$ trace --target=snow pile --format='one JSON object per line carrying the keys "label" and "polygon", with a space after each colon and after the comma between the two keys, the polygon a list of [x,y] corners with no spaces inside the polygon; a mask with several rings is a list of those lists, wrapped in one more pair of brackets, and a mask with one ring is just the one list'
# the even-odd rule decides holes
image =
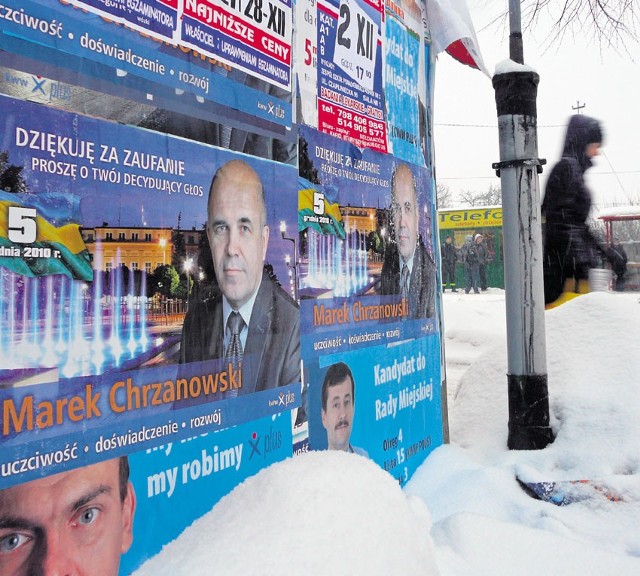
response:
{"label": "snow pile", "polygon": [[392,477],[367,458],[341,452],[313,452],[292,458],[267,468],[237,487],[206,515],[194,523],[178,538],[142,566],[137,575],[168,576],[212,574],[269,576],[338,574],[367,575],[439,576],[434,551],[429,534],[431,523],[427,508],[420,499],[405,495]]}
{"label": "snow pile", "polygon": [[[491,342],[460,380],[456,397],[449,400],[452,445],[438,448],[418,471],[404,491],[420,496],[427,503],[433,520],[432,533],[442,574],[463,575],[498,575],[579,574],[612,575],[640,573],[640,387],[637,380],[640,373],[640,307],[637,294],[591,293],[546,313],[547,356],[552,428],[557,437],[553,444],[541,451],[510,451],[506,450],[508,413],[505,344]],[[597,481],[589,499],[562,507],[530,498],[521,488],[515,477],[527,482],[587,479]],[[465,332],[476,333],[473,314],[465,315],[466,326],[455,325],[461,341]],[[455,298],[445,296],[445,322],[447,305],[456,306]],[[609,501],[606,493],[621,500]]]}
{"label": "snow pile", "polygon": [[[552,428],[557,436],[554,443],[542,451],[508,451],[506,447],[508,421],[504,292],[494,289],[478,295],[444,294],[445,337],[452,444],[435,449],[402,492],[393,479],[372,462],[356,455],[332,452],[310,453],[272,466],[241,485],[140,569],[139,575],[201,576],[206,574],[263,575],[444,576],[539,576],[543,574],[615,576],[640,573],[640,353],[640,304],[637,294],[593,293],[576,299],[546,313],[547,356]],[[590,498],[561,507],[529,497],[515,478],[525,481],[596,480]]]}

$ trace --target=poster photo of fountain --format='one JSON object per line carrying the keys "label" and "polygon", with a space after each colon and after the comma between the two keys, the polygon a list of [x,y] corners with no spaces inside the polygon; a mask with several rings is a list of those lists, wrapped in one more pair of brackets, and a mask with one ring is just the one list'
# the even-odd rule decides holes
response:
{"label": "poster photo of fountain", "polygon": [[[395,320],[434,318],[435,314],[435,261],[433,245],[433,219],[432,184],[428,170],[368,149],[363,150],[307,127],[300,129],[299,201],[300,257],[299,284],[304,313],[305,300],[323,301],[327,299],[377,297],[379,302],[393,302],[404,291],[407,311]],[[409,263],[411,277],[401,283],[403,261]]]}
{"label": "poster photo of fountain", "polygon": [[[136,435],[140,425],[166,430],[173,442],[194,435],[200,418],[209,415],[209,429],[219,429],[283,411],[295,410],[300,401],[299,313],[291,262],[296,262],[294,238],[297,218],[295,168],[158,133],[2,96],[3,119],[0,164],[6,186],[0,197],[0,393],[3,417],[0,444],[9,463],[31,454],[57,451],[78,441],[77,459],[54,462],[23,475],[12,470],[0,485],[159,445],[168,439]],[[215,174],[225,169],[253,182],[260,248],[243,253],[253,264],[252,278],[268,288],[267,297],[282,307],[255,307],[266,312],[249,325],[242,370],[231,369],[224,359],[221,315],[226,271],[216,266],[206,229],[209,190]],[[212,310],[210,323],[188,337],[200,345],[200,354],[188,356],[183,341],[184,318],[201,318],[201,310]],[[114,452],[99,450],[99,440],[114,436],[137,438],[133,448],[125,439]],[[286,354],[268,353],[278,334],[270,327],[276,324],[291,343]],[[221,196],[241,200],[243,193],[227,186]],[[280,358],[277,375],[274,371],[272,358]],[[199,340],[204,328],[210,341]],[[222,216],[217,228],[227,230]]]}

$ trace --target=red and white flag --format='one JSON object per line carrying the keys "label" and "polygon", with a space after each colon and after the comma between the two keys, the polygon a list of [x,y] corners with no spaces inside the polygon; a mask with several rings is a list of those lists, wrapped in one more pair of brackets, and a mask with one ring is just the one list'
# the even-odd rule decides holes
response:
{"label": "red and white flag", "polygon": [[466,0],[426,0],[426,15],[431,38],[432,46],[436,54],[445,51],[458,61],[484,72],[487,76],[491,77],[484,63],[479,47],[475,31],[467,5]]}

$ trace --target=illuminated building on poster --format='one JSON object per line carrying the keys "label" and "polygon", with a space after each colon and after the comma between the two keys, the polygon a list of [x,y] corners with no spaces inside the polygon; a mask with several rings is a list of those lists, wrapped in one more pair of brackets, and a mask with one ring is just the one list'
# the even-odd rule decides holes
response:
{"label": "illuminated building on poster", "polygon": [[101,246],[103,271],[108,271],[116,267],[116,260],[120,265],[124,265],[133,270],[143,270],[148,274],[161,265],[171,264],[173,245],[171,228],[119,227],[102,226],[100,227],[82,229],[82,237],[91,255],[95,267],[97,246]]}

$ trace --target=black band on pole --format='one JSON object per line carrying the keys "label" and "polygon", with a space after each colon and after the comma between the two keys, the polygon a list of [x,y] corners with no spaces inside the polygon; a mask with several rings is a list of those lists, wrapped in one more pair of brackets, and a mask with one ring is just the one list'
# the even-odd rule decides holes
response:
{"label": "black band on pole", "polygon": [[542,166],[546,164],[546,159],[536,158],[528,158],[526,159],[521,159],[505,161],[494,163],[492,163],[492,167],[496,172],[496,176],[500,178],[500,170],[503,168],[536,167],[537,173],[541,174],[543,170]]}
{"label": "black band on pole", "polygon": [[536,104],[537,92],[537,88],[539,81],[539,75],[533,70],[526,70],[509,72],[494,75],[492,81],[496,96],[497,116],[510,115],[520,115],[537,117],[537,109]]}
{"label": "black band on pole", "polygon": [[509,38],[509,49],[510,59],[518,63],[523,64],[524,62],[523,45],[522,32],[511,32]]}
{"label": "black band on pole", "polygon": [[553,441],[553,434],[549,424],[549,405],[547,379],[547,375],[514,375],[508,374],[509,424],[508,448],[515,450],[527,450],[542,449]]}

